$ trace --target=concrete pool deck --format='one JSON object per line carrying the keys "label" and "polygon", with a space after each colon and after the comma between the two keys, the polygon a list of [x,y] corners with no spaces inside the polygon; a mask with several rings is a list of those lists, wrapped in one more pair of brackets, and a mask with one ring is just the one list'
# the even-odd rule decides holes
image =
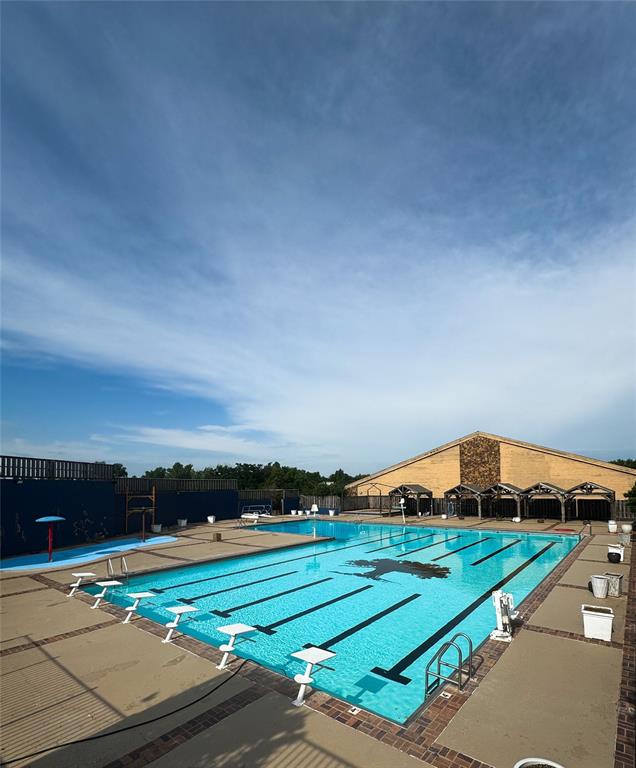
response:
{"label": "concrete pool deck", "polygon": [[[216,670],[220,652],[184,635],[168,646],[158,642],[166,630],[139,616],[128,627],[120,624],[124,611],[107,603],[93,612],[85,593],[70,601],[65,595],[71,571],[59,570],[0,576],[0,643],[2,756],[5,761],[49,746],[144,721],[191,703],[225,680],[221,688],[175,714],[115,736],[60,749],[10,766],[124,768],[182,766],[273,766],[321,768],[376,766],[455,768],[506,768],[525,755],[538,755],[562,762],[568,768],[626,768],[633,765],[633,722],[634,606],[634,572],[629,563],[614,567],[604,557],[610,537],[601,523],[592,526],[599,534],[583,541],[521,605],[525,623],[510,646],[488,640],[479,650],[477,679],[460,692],[450,685],[451,699],[438,697],[403,727],[368,713],[349,714],[349,704],[314,690],[301,710],[290,705],[297,685],[248,661],[233,678]],[[131,572],[147,571],[291,546],[308,537],[231,527],[230,522],[211,526],[192,526],[177,534],[180,541],[125,555]],[[591,573],[622,572],[625,593],[631,576],[630,606],[626,596],[611,601],[617,616],[612,644],[582,639],[580,604],[595,601],[585,587]],[[106,576],[106,558],[86,569]],[[419,524],[457,527],[456,521],[427,520]],[[514,525],[514,530],[539,531],[542,523]],[[507,530],[512,524],[491,520],[483,525]],[[401,520],[365,517],[364,521],[401,524]],[[210,541],[214,532],[222,532],[222,542]],[[582,525],[569,523],[559,527],[583,529]],[[235,659],[229,669],[234,672],[242,663]]]}

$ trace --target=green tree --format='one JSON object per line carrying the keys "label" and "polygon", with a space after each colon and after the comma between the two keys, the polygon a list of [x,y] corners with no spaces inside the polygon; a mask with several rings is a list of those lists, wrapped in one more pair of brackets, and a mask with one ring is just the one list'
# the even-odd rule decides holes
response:
{"label": "green tree", "polygon": [[194,476],[193,465],[191,464],[184,465],[179,462],[175,462],[171,468],[167,472],[167,477],[177,479],[192,479]]}
{"label": "green tree", "polygon": [[119,463],[115,463],[112,465],[113,469],[113,478],[128,477],[128,473],[127,469],[123,464]]}
{"label": "green tree", "polygon": [[636,512],[636,481],[632,488],[624,494],[627,499],[627,505],[631,510]]}
{"label": "green tree", "polygon": [[156,478],[161,479],[167,477],[167,469],[159,466],[154,469],[146,471],[143,476],[145,478]]}
{"label": "green tree", "polygon": [[340,468],[326,478],[320,473],[272,462],[265,464],[237,463],[233,465],[221,464],[206,467],[196,471],[191,464],[186,465],[176,462],[171,468],[157,467],[144,473],[145,478],[169,478],[236,479],[239,490],[252,489],[298,489],[302,494],[317,495],[342,495],[345,485],[365,475],[350,475]]}
{"label": "green tree", "polygon": [[636,469],[636,459],[629,458],[627,459],[620,459],[612,460],[610,463],[616,464],[627,468]]}

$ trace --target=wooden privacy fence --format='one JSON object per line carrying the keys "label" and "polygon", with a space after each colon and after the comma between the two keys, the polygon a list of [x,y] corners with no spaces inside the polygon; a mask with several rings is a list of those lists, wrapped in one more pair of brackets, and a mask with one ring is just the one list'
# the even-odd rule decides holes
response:
{"label": "wooden privacy fence", "polygon": [[391,498],[387,495],[370,495],[366,496],[343,496],[343,502],[342,511],[373,510],[380,510],[390,509],[392,502]]}
{"label": "wooden privacy fence", "polygon": [[299,506],[304,509],[311,509],[312,504],[316,504],[319,508],[336,509],[341,509],[341,497],[338,495],[316,496],[316,495],[301,494],[299,498]]}
{"label": "wooden privacy fence", "polygon": [[94,480],[111,481],[113,477],[113,465],[107,464],[26,457],[8,456],[2,455],[0,459],[0,478],[27,479],[83,480]]}

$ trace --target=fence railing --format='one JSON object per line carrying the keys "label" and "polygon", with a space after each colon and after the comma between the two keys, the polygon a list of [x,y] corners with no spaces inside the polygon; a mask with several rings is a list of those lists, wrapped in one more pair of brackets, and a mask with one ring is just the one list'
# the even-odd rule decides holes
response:
{"label": "fence railing", "polygon": [[341,509],[341,497],[337,495],[318,496],[314,495],[301,494],[299,498],[299,506],[305,509],[310,509],[313,504],[315,504],[319,507],[333,509]]}
{"label": "fence railing", "polygon": [[347,496],[343,497],[343,511],[372,510],[379,510],[390,509],[393,500],[387,495],[369,495],[367,496]]}
{"label": "fence railing", "polygon": [[117,478],[116,483],[116,493],[127,493],[132,494],[151,493],[153,485],[157,492],[196,492],[230,490],[237,490],[238,482],[234,479],[222,479],[218,478],[200,479],[156,478]]}
{"label": "fence railing", "polygon": [[243,501],[258,501],[264,499],[276,499],[280,500],[284,497],[295,497],[299,495],[299,489],[269,489],[244,489],[239,491],[239,499]]}
{"label": "fence railing", "polygon": [[28,457],[8,456],[2,455],[0,459],[0,478],[29,479],[85,480],[113,480],[113,465],[108,464]]}

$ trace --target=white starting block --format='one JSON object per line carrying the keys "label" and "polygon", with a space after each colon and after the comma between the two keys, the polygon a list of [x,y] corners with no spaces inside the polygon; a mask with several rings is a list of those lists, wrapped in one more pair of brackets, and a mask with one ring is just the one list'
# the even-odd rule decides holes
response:
{"label": "white starting block", "polygon": [[107,592],[110,587],[121,586],[122,582],[115,580],[107,580],[109,581],[103,581],[97,582],[98,586],[102,587],[102,591],[96,595],[96,599],[95,603],[91,606],[91,610],[97,608],[101,601],[105,596]]}
{"label": "white starting block", "polygon": [[198,611],[198,609],[192,606],[176,606],[172,607],[168,607],[166,610],[174,614],[175,619],[165,625],[168,630],[166,637],[162,641],[162,643],[170,643],[172,640],[172,636],[182,616],[185,614]]}
{"label": "white starting block", "polygon": [[136,611],[142,599],[152,597],[156,597],[154,593],[145,591],[147,592],[132,593],[128,593],[127,597],[133,598],[134,602],[132,606],[125,607],[124,609],[127,613],[126,617],[122,623],[125,624],[129,623],[133,615]]}
{"label": "white starting block", "polygon": [[513,622],[519,617],[519,613],[514,610],[514,599],[512,594],[498,590],[492,593],[492,598],[496,613],[497,629],[490,633],[490,639],[497,640],[510,643],[512,640]]}
{"label": "white starting block", "polygon": [[216,668],[223,671],[226,667],[229,656],[233,651],[235,647],[237,637],[243,634],[247,634],[256,631],[256,628],[252,626],[240,623],[233,624],[220,627],[216,629],[223,634],[229,635],[230,638],[229,643],[221,645],[219,648],[224,654],[220,663]]}
{"label": "white starting block", "polygon": [[67,596],[69,597],[73,597],[75,593],[80,586],[83,579],[88,578],[94,577],[97,575],[92,572],[77,572],[71,574],[78,580],[71,584],[71,590]]}
{"label": "white starting block", "polygon": [[291,654],[291,656],[300,660],[307,664],[304,674],[298,674],[294,676],[294,681],[300,685],[299,691],[297,697],[291,704],[298,707],[303,706],[306,689],[314,680],[311,676],[313,665],[321,666],[324,661],[335,656],[336,653],[313,646],[306,649]]}

